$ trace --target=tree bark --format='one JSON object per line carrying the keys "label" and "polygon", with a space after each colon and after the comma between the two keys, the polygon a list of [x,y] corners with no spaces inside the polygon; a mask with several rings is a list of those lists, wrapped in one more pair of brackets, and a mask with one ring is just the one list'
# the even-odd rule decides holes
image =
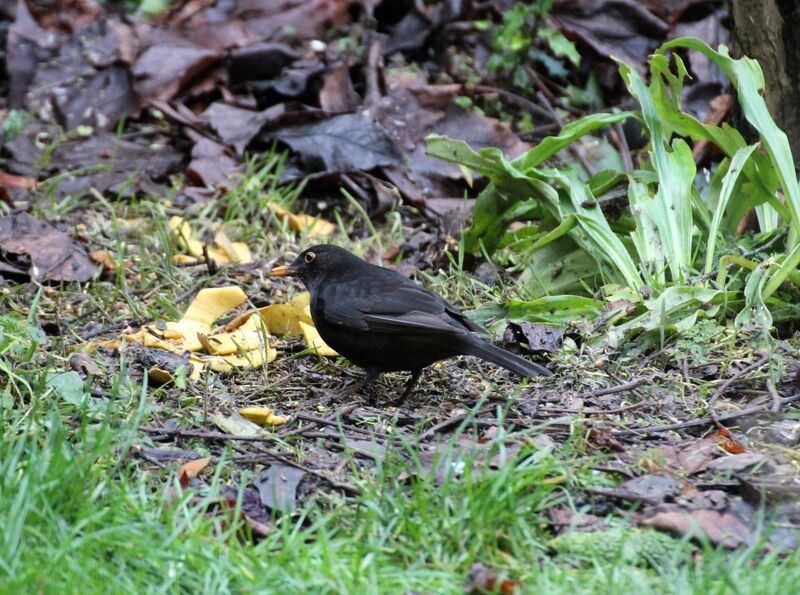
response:
{"label": "tree bark", "polygon": [[758,60],[764,75],[766,87],[764,94],[766,102],[775,121],[787,134],[792,151],[796,167],[800,167],[800,0],[730,0],[731,14],[733,21],[733,57],[747,56]]}

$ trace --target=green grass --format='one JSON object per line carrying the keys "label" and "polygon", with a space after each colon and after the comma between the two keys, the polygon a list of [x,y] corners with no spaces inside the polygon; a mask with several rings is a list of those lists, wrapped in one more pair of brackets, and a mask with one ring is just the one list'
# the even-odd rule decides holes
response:
{"label": "green grass", "polygon": [[[172,465],[157,470],[132,454],[131,445],[148,442],[137,426],[177,418],[184,422],[202,418],[202,404],[190,386],[173,401],[165,390],[153,390],[127,374],[125,364],[104,368],[110,396],[89,398],[75,375],[53,377],[68,370],[69,347],[77,340],[72,333],[91,318],[107,325],[134,317],[172,318],[186,306],[177,299],[193,288],[225,282],[229,270],[213,275],[170,265],[169,257],[175,250],[165,226],[170,214],[182,213],[199,233],[211,222],[225,220],[233,240],[246,240],[261,261],[308,244],[262,212],[264,196],[288,202],[297,197],[275,188],[279,164],[253,165],[240,188],[224,197],[182,212],[152,198],[122,204],[85,196],[55,204],[44,197],[41,217],[59,216],[84,223],[94,249],[101,246],[129,265],[116,275],[86,285],[43,288],[32,295],[28,285],[9,285],[0,302],[0,593],[258,592],[263,593],[462,593],[472,563],[481,563],[520,583],[522,593],[791,593],[800,582],[800,554],[781,559],[758,546],[733,553],[706,547],[687,557],[685,544],[675,541],[675,554],[657,568],[639,565],[626,558],[597,554],[582,564],[548,551],[548,520],[542,510],[558,501],[570,506],[584,485],[606,485],[607,477],[589,469],[592,461],[577,436],[564,450],[552,452],[529,445],[496,471],[487,472],[466,459],[464,476],[439,482],[424,471],[404,480],[403,473],[420,472],[415,444],[392,451],[373,473],[350,470],[361,495],[348,499],[326,489],[317,490],[297,515],[274,518],[275,533],[255,545],[237,523],[225,524],[205,512],[221,485],[247,485],[251,476],[224,457],[215,461],[215,474],[208,491],[180,491]],[[501,284],[491,287],[473,281],[454,263],[451,274],[427,277],[426,282],[466,308],[514,294],[514,288]],[[403,236],[401,215],[393,211],[375,235],[350,241],[351,232],[364,225],[358,210],[344,202],[339,218],[344,228],[336,240],[361,254],[397,243]],[[66,337],[46,336],[35,323],[37,319],[66,325]],[[236,278],[258,292],[263,274],[256,269]],[[492,442],[498,450],[508,437],[499,432]],[[204,444],[196,440],[185,445],[203,453]],[[128,226],[123,220],[143,217],[142,225]]]}
{"label": "green grass", "polygon": [[429,477],[400,482],[397,475],[407,466],[395,460],[380,469],[372,479],[360,479],[363,494],[353,500],[320,495],[298,517],[276,520],[277,532],[257,545],[238,539],[232,526],[217,533],[199,505],[191,504],[187,493],[170,503],[168,479],[146,473],[124,450],[133,436],[139,403],[132,397],[128,413],[114,405],[99,422],[80,421],[80,411],[65,412],[44,384],[33,382],[30,402],[5,413],[0,451],[0,522],[4,528],[0,544],[0,583],[4,592],[208,592],[399,593],[403,592],[460,593],[472,562],[483,562],[524,583],[524,592],[751,593],[792,592],[800,580],[800,555],[783,560],[755,549],[733,553],[708,549],[688,560],[682,554],[656,570],[601,557],[577,567],[548,554],[540,509],[564,495],[558,485],[541,482],[568,470],[562,453],[529,451],[494,473],[470,475],[438,485]]}

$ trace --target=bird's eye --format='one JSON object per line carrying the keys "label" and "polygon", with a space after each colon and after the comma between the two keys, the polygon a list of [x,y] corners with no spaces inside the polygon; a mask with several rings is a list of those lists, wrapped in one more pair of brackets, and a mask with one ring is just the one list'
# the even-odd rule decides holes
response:
{"label": "bird's eye", "polygon": [[310,263],[314,261],[317,255],[313,252],[307,252],[304,258],[305,263]]}

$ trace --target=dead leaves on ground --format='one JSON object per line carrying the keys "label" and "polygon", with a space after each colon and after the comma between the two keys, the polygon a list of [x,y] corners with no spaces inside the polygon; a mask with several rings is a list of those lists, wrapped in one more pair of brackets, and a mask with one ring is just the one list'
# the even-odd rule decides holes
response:
{"label": "dead leaves on ground", "polygon": [[65,233],[27,213],[19,213],[0,218],[0,247],[4,252],[5,258],[0,263],[0,274],[16,276],[28,276],[39,282],[49,281],[84,282],[92,278],[97,268],[91,261],[84,248]]}

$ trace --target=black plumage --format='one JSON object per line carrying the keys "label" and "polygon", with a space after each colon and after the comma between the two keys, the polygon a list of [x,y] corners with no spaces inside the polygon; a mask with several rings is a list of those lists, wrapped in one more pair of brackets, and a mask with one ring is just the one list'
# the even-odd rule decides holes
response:
{"label": "black plumage", "polygon": [[473,334],[484,330],[465,316],[459,309],[395,271],[370,264],[341,248],[329,245],[318,245],[305,250],[287,267],[278,267],[269,273],[274,276],[297,276],[303,281],[311,295],[311,316],[322,339],[340,354],[367,371],[365,381],[349,386],[343,394],[350,394],[385,371],[412,371],[412,376],[401,399],[409,394],[422,369],[437,361],[459,355],[472,355],[501,366],[522,376],[551,375],[550,370],[493,345]]}

